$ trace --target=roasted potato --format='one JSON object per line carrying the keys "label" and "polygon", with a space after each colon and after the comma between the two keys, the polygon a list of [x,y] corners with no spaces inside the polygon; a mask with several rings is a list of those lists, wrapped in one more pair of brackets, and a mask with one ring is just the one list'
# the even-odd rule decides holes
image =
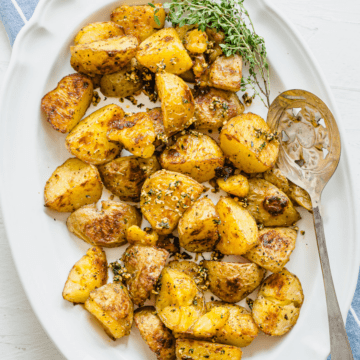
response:
{"label": "roasted potato", "polygon": [[85,303],[85,309],[89,311],[94,316],[98,319],[105,331],[110,338],[114,340],[130,334],[131,327],[133,322],[133,303],[132,303],[128,292],[125,286],[120,283],[109,283],[91,292],[89,297]]}
{"label": "roasted potato", "polygon": [[166,265],[166,269],[167,268],[179,271],[184,273],[191,277],[195,282],[197,286],[201,288],[204,284],[205,276],[206,278],[205,270],[198,265],[198,264],[193,261],[185,260],[180,261],[176,260],[173,260]]}
{"label": "roasted potato", "polygon": [[[164,27],[166,14],[164,9],[162,8],[162,4],[156,4],[153,6],[148,5],[134,6],[122,5],[114,10],[111,14],[110,18],[124,29],[126,35],[131,35],[136,36],[139,40],[141,42],[156,32],[156,29],[160,29]],[[156,15],[158,20],[154,19]]]}
{"label": "roasted potato", "polygon": [[263,172],[273,167],[277,159],[279,150],[279,141],[270,133],[270,129],[264,120],[260,116],[250,113],[244,113],[229,120],[226,125],[222,128],[220,135],[220,146],[226,156],[233,162],[235,166],[247,173],[252,173]]}
{"label": "roasted potato", "polygon": [[112,201],[102,201],[102,207],[100,211],[96,209],[96,204],[87,205],[82,207],[71,214],[68,218],[66,223],[69,230],[77,236],[88,243],[110,248],[120,246],[126,243],[127,239],[126,235],[127,229],[133,225],[141,225],[141,216],[135,207],[122,202]]}
{"label": "roasted potato", "polygon": [[184,40],[185,47],[189,52],[194,53],[203,53],[207,50],[208,38],[207,34],[204,32],[198,29],[194,29],[186,33]]}
{"label": "roasted potato", "polygon": [[156,135],[156,139],[154,145],[157,146],[167,142],[167,138],[163,121],[163,117],[162,112],[160,107],[159,107],[148,110],[147,112],[151,119],[152,120]]}
{"label": "roasted potato", "polygon": [[253,304],[252,312],[254,320],[257,325],[265,334],[273,336],[280,336],[290,331],[297,322],[304,299],[303,291],[300,281],[296,276],[285,269],[280,272],[273,274],[266,278],[261,287],[257,298]]}
{"label": "roasted potato", "polygon": [[216,181],[219,188],[228,193],[239,197],[244,197],[248,194],[249,190],[249,185],[248,180],[245,176],[238,174],[240,175],[235,175],[231,176],[225,180],[226,179],[220,178],[219,177]]}
{"label": "roasted potato", "polygon": [[205,73],[207,72],[208,68],[208,64],[203,54],[192,54],[191,59],[192,57],[193,62],[193,66],[192,70],[194,74],[196,82],[198,82],[199,78]]}
{"label": "roasted potato", "polygon": [[251,315],[251,313],[244,308],[238,305],[225,303],[218,301],[214,301],[206,303],[206,309],[209,310],[219,307],[229,309],[229,316],[224,326],[218,329],[214,338],[212,340],[216,342],[239,347],[247,347],[257,336],[259,331]]}
{"label": "roasted potato", "polygon": [[156,137],[155,129],[152,121],[149,115],[145,112],[139,112],[127,117],[120,117],[120,116],[113,121],[107,135],[109,140],[122,143],[126,150],[127,150],[133,154],[142,158],[148,158],[152,156],[155,150],[154,144]]}
{"label": "roasted potato", "polygon": [[244,106],[239,99],[236,93],[226,91],[214,88],[210,88],[209,90],[202,93],[195,97],[195,114],[196,121],[194,126],[198,129],[217,129],[223,126],[223,123],[238,115],[242,114],[244,111]]}
{"label": "roasted potato", "polygon": [[219,215],[221,221],[219,225],[220,240],[216,247],[222,254],[231,255],[241,255],[247,252],[258,243],[258,229],[255,221],[248,211],[246,210],[234,200],[228,197],[226,198],[221,198],[217,204],[216,209]]}
{"label": "roasted potato", "polygon": [[114,195],[119,196],[120,200],[127,201],[138,202],[140,199],[141,188],[146,178],[148,177],[160,169],[160,166],[155,156],[145,159],[133,156],[127,156],[118,158],[108,163],[98,167],[102,180],[106,188],[111,191]]}
{"label": "roasted potato", "polygon": [[141,210],[144,216],[155,230],[159,234],[163,235],[170,234],[176,227],[180,218],[187,208],[193,204],[204,190],[203,186],[191,178],[185,175],[165,170],[160,170],[149,177],[145,182],[142,188],[140,202]]}
{"label": "roasted potato", "polygon": [[291,182],[290,181],[288,192],[286,192],[286,193],[291,200],[297,205],[301,206],[307,210],[311,212],[313,208],[311,199],[307,191]]}
{"label": "roasted potato", "polygon": [[161,287],[155,301],[157,313],[163,323],[171,330],[177,332],[185,332],[205,313],[204,296],[198,289],[194,280],[183,272],[171,269],[165,267],[162,272],[160,280]]}
{"label": "roasted potato", "polygon": [[182,26],[176,25],[175,29],[181,41],[183,42],[185,41],[185,37],[187,33],[188,32],[197,27],[195,26],[197,25],[193,24],[191,25],[184,25]]}
{"label": "roasted potato", "polygon": [[94,89],[96,89],[100,87],[100,83],[101,81],[102,75],[96,75],[90,78],[93,84]]}
{"label": "roasted potato", "polygon": [[142,306],[145,301],[151,294],[159,277],[169,255],[167,251],[163,249],[159,249],[150,246],[134,245],[130,245],[126,250],[122,257],[127,273],[132,276],[126,279],[126,283],[128,286],[130,297],[135,305]]}
{"label": "roasted potato", "polygon": [[265,228],[259,231],[259,244],[254,247],[245,254],[243,256],[249,260],[257,264],[263,268],[274,273],[280,272],[290,259],[290,255],[295,248],[297,233],[294,229],[288,228]]}
{"label": "roasted potato", "polygon": [[158,31],[149,37],[140,44],[136,57],[140,64],[148,68],[155,73],[164,68],[168,73],[179,74],[183,73],[192,67],[192,62],[190,57],[183,45],[183,44],[174,28],[169,27]]}
{"label": "roasted potato", "polygon": [[156,246],[158,239],[159,241],[159,237],[158,235],[154,230],[150,228],[146,228],[142,230],[139,226],[135,225],[133,225],[127,229],[126,236],[129,243],[129,244],[134,245]]}
{"label": "roasted potato", "polygon": [[290,199],[281,191],[275,186],[265,180],[253,178],[249,180],[249,192],[247,196],[247,209],[257,222],[262,224],[265,226],[290,226],[300,219],[300,215],[293,205]]}
{"label": "roasted potato", "polygon": [[45,206],[60,212],[71,212],[81,207],[82,206],[97,202],[101,198],[102,192],[102,184],[99,173],[95,166],[87,164],[76,158],[70,158],[63,164],[56,169],[46,183],[44,193]]}
{"label": "roasted potato", "polygon": [[176,360],[201,360],[205,359],[210,360],[241,360],[242,354],[241,349],[233,346],[225,345],[218,344],[204,341],[193,340],[189,339],[177,339],[176,342]]}
{"label": "roasted potato", "polygon": [[121,150],[121,147],[114,143],[108,141],[107,136],[107,132],[116,116],[125,114],[119,106],[113,104],[105,106],[94,112],[84,119],[70,132],[66,138],[66,147],[71,153],[83,161],[94,165],[98,165],[106,163],[114,159],[118,155]]}
{"label": "roasted potato", "polygon": [[178,138],[175,144],[165,150],[161,155],[159,159],[161,166],[165,169],[182,173],[190,176],[200,183],[205,182],[215,177],[215,169],[224,165],[225,159],[223,152],[214,140],[210,136],[199,133],[195,133],[184,135]]}
{"label": "roasted potato", "polygon": [[156,84],[161,102],[161,108],[163,116],[163,124],[165,129],[166,135],[170,136],[171,135],[182,130],[191,124],[195,109],[194,101],[192,93],[188,85],[178,76],[168,73],[163,72],[156,74]]}
{"label": "roasted potato", "polygon": [[114,37],[124,35],[124,29],[117,24],[111,21],[105,22],[99,22],[91,23],[82,28],[76,36],[74,40],[75,45],[79,45],[84,44],[91,43],[95,41],[104,40]]}
{"label": "roasted potato", "polygon": [[94,246],[88,250],[86,254],[74,265],[69,274],[62,293],[64,299],[74,303],[84,303],[88,298],[91,291],[106,284],[108,276],[107,269],[107,261],[105,252],[99,247]]}
{"label": "roasted potato", "polygon": [[186,82],[191,83],[195,83],[195,75],[192,69],[190,69],[185,72],[181,74],[177,75]]}
{"label": "roasted potato", "polygon": [[41,107],[46,116],[48,121],[54,129],[62,133],[66,133],[72,130],[82,118],[91,103],[93,95],[93,85],[91,80],[87,76],[80,74],[70,74],[72,75],[65,76],[58,84],[56,88],[48,93],[42,98]]}
{"label": "roasted potato", "polygon": [[136,54],[139,42],[135,36],[118,36],[109,39],[96,41],[88,44],[75,45],[70,47],[71,55],[71,66],[77,71],[91,76],[108,74],[116,72],[123,68]]}
{"label": "roasted potato", "polygon": [[265,275],[265,271],[257,265],[252,263],[233,263],[214,261],[204,261],[202,266],[206,269],[208,274],[209,288],[211,292],[222,300],[231,303],[239,302],[255,290],[259,286]]}
{"label": "roasted potato", "polygon": [[212,201],[205,197],[197,200],[190,208],[186,210],[183,216],[180,220],[178,226],[179,239],[181,247],[188,251],[195,252],[202,252],[211,251],[214,247],[219,238],[218,224],[220,223],[220,218]]}
{"label": "roasted potato", "polygon": [[289,189],[289,182],[287,178],[283,175],[280,169],[276,168],[272,168],[263,173],[264,179],[269,182],[276,186],[278,188],[285,193],[288,193]]}
{"label": "roasted potato", "polygon": [[170,330],[166,328],[157,315],[154,307],[150,306],[139,308],[134,312],[134,321],[136,326],[139,330],[141,336],[147,344],[151,350],[157,355],[157,360],[175,360],[175,339]]}

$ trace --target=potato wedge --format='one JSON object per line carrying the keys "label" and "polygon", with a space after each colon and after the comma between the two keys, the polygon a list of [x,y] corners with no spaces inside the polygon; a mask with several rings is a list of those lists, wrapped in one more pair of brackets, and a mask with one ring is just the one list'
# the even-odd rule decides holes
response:
{"label": "potato wedge", "polygon": [[154,144],[156,147],[162,144],[167,142],[167,138],[163,121],[163,117],[162,112],[160,107],[159,107],[148,110],[147,112],[151,119],[152,120],[156,135],[156,139]]}
{"label": "potato wedge", "polygon": [[264,179],[269,182],[276,186],[278,188],[285,193],[288,193],[289,189],[289,182],[287,178],[283,175],[280,169],[276,168],[272,168],[264,172]]}
{"label": "potato wedge", "polygon": [[87,205],[82,207],[71,214],[68,218],[66,223],[69,230],[84,241],[93,245],[97,245],[109,248],[121,246],[127,242],[126,233],[127,229],[133,225],[141,225],[141,215],[135,207],[122,202],[112,201],[102,201],[102,207],[100,211],[96,209],[96,204]]}
{"label": "potato wedge", "polygon": [[170,234],[176,227],[180,218],[187,208],[193,204],[204,190],[204,187],[191,178],[185,175],[165,170],[160,170],[149,177],[145,182],[142,188],[140,203],[142,213],[157,233],[163,235]]}
{"label": "potato wedge", "polygon": [[228,193],[239,197],[244,197],[248,194],[249,190],[249,185],[248,180],[245,176],[238,174],[240,175],[235,175],[231,176],[225,180],[226,179],[220,178],[219,177],[216,181],[219,188]]}
{"label": "potato wedge", "polygon": [[123,110],[118,106],[113,104],[105,106],[94,112],[83,120],[70,132],[66,138],[66,147],[71,153],[83,161],[94,165],[98,165],[106,163],[114,159],[122,149],[118,145],[108,141],[106,134],[116,116],[124,114]]}
{"label": "potato wedge", "polygon": [[194,53],[204,53],[207,49],[208,41],[208,37],[206,33],[198,29],[194,29],[186,33],[184,40],[185,47],[189,52]]}
{"label": "potato wedge", "polygon": [[155,73],[159,70],[164,69],[169,73],[176,74],[181,74],[188,70],[192,67],[192,63],[191,59],[183,45],[175,29],[170,27],[160,30],[153,34],[145,40],[141,42],[136,57],[140,64],[148,68]]}
{"label": "potato wedge", "polygon": [[132,227],[127,228],[126,236],[129,243],[129,244],[134,245],[156,246],[158,239],[159,241],[159,237],[158,235],[154,230],[150,228],[145,228],[143,231],[139,226],[135,225],[130,226]]}
{"label": "potato wedge", "polygon": [[307,191],[291,182],[289,182],[289,187],[288,192],[285,193],[289,196],[288,197],[293,201],[293,203],[302,207],[311,212],[313,211],[312,202],[310,196]]}
{"label": "potato wedge", "polygon": [[87,164],[76,158],[70,158],[63,164],[56,169],[46,183],[44,193],[45,206],[60,212],[71,212],[81,207],[82,206],[97,202],[101,198],[102,192],[102,185],[99,173],[95,166]]}
{"label": "potato wedge", "polygon": [[105,22],[99,22],[91,23],[82,28],[76,36],[75,35],[74,41],[75,45],[79,45],[84,44],[91,43],[95,41],[104,40],[115,37],[124,35],[124,29],[117,24],[111,21]]}
{"label": "potato wedge", "polygon": [[154,307],[150,306],[140,308],[136,309],[134,313],[134,321],[136,326],[139,330],[140,334],[143,339],[147,344],[151,350],[157,355],[157,360],[175,360],[175,339],[170,330],[166,328],[157,315]]}
{"label": "potato wedge", "polygon": [[109,39],[96,41],[88,44],[75,45],[70,47],[71,54],[71,58],[70,62],[72,67],[77,71],[91,76],[108,74],[116,72],[122,69],[136,54],[139,42],[135,36],[118,36]]}
{"label": "potato wedge", "polygon": [[41,107],[46,116],[48,121],[54,129],[62,133],[67,133],[73,129],[85,114],[92,100],[93,94],[93,85],[91,79],[84,75],[80,74],[72,74],[63,78],[58,84],[56,88],[48,93],[42,98]]}
{"label": "potato wedge", "polygon": [[162,168],[172,171],[179,172],[190,176],[200,183],[205,182],[215,177],[215,169],[224,165],[225,159],[223,152],[214,140],[210,136],[199,133],[194,133],[192,134],[184,135],[178,138],[175,144],[165,150],[161,155],[159,160]]}
{"label": "potato wedge", "polygon": [[133,321],[133,303],[132,303],[128,292],[125,286],[120,283],[109,283],[91,292],[89,297],[85,303],[85,309],[89,311],[101,324],[108,336],[113,340],[118,339],[124,336],[129,335]]}
{"label": "potato wedge", "polygon": [[62,296],[65,300],[75,303],[73,304],[83,303],[87,300],[91,291],[106,284],[108,276],[107,269],[107,261],[105,252],[99,247],[95,246],[87,250],[86,254],[74,265],[69,274],[63,290]]}
{"label": "potato wedge", "polygon": [[230,255],[241,255],[247,252],[258,243],[258,229],[255,221],[248,211],[246,210],[234,200],[228,197],[226,198],[221,198],[217,204],[216,209],[219,215],[221,221],[219,225],[219,231],[221,238],[216,248],[223,254]]}
{"label": "potato wedge", "polygon": [[208,281],[210,282],[209,289],[212,292],[222,300],[231,303],[239,302],[255,290],[259,286],[265,275],[265,271],[257,265],[252,263],[233,263],[214,261],[203,261],[203,267],[208,271]]}

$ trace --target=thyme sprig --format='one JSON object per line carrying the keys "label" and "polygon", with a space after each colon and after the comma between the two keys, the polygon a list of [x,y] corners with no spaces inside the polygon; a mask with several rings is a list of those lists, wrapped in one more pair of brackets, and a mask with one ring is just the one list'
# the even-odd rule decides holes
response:
{"label": "thyme sprig", "polygon": [[[205,31],[206,27],[214,28],[219,31],[223,31],[225,35],[224,43],[220,44],[224,54],[228,56],[239,54],[242,56],[244,63],[248,65],[249,69],[249,76],[242,79],[242,91],[246,91],[246,89],[249,85],[253,90],[255,95],[259,96],[265,106],[270,107],[270,85],[269,66],[267,60],[267,53],[264,39],[255,32],[255,28],[247,10],[243,4],[245,0],[220,0],[216,2],[212,0],[172,0],[172,2],[164,4],[164,8],[169,8],[169,19],[173,25],[178,25],[180,26],[197,24],[200,30]],[[262,79],[263,85],[260,84],[259,75]]]}

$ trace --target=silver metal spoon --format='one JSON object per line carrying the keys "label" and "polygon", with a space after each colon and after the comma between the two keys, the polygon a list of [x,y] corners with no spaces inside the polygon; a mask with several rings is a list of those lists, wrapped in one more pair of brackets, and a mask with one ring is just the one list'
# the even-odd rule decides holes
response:
{"label": "silver metal spoon", "polygon": [[320,200],[322,191],[338,166],[341,152],[340,136],[335,119],[325,103],[312,93],[302,90],[289,90],[279,95],[271,104],[268,114],[267,121],[272,131],[276,131],[279,135],[280,149],[277,166],[288,179],[308,192],[312,201],[314,222],[321,266],[323,275],[325,290],[329,323],[331,351],[332,360],[352,360],[353,356],[340,310],[333,282],[326,244],[323,224],[320,212]]}

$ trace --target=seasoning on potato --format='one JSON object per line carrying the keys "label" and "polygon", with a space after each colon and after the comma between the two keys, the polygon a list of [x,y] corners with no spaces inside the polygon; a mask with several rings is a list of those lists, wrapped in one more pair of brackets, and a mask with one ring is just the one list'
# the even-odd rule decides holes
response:
{"label": "seasoning on potato", "polygon": [[194,29],[186,33],[184,40],[185,46],[186,49],[191,53],[203,53],[206,51],[208,43],[208,37],[206,33],[198,29]]}
{"label": "seasoning on potato", "polygon": [[158,235],[153,229],[149,228],[142,229],[138,226],[137,225],[133,225],[129,227],[128,226],[126,233],[126,237],[129,244],[134,245],[156,246],[158,239],[159,241],[159,237]]}
{"label": "seasoning on potato", "polygon": [[245,176],[238,174],[240,175],[234,175],[227,178],[228,179],[218,178],[216,181],[219,188],[228,193],[239,197],[244,197],[248,194],[249,190],[249,185],[248,180]]}
{"label": "seasoning on potato", "polygon": [[196,285],[202,290],[205,282],[207,278],[207,275],[205,269],[193,261],[187,260],[177,261],[179,260],[173,260],[166,265],[166,269],[167,268],[179,271],[184,273],[189,276],[194,280]]}

